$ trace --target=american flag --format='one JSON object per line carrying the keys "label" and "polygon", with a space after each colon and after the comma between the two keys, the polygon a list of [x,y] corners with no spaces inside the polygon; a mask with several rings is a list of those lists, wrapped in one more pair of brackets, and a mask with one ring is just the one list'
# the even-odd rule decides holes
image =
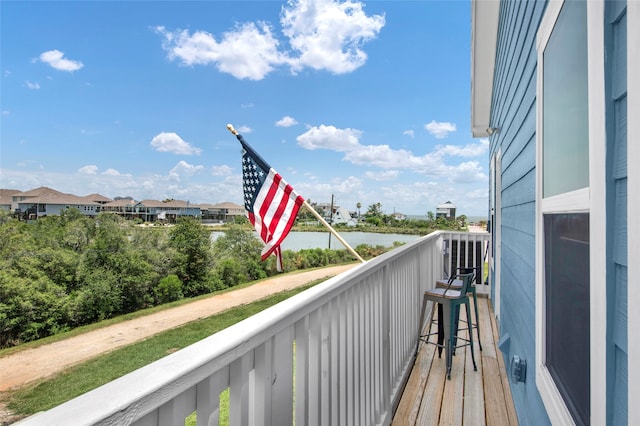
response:
{"label": "american flag", "polygon": [[244,204],[248,218],[265,244],[262,253],[262,261],[272,254],[276,255],[276,263],[278,271],[282,271],[282,256],[280,244],[286,237],[294,223],[297,214],[305,199],[294,191],[292,187],[249,146],[240,134],[235,134],[242,145],[242,158],[243,180]]}

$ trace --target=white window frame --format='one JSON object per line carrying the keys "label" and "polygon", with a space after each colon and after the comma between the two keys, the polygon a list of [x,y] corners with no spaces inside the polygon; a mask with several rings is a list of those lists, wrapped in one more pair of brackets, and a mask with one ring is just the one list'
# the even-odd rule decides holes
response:
{"label": "white window frame", "polygon": [[589,131],[589,187],[546,198],[542,198],[543,160],[542,152],[543,142],[543,53],[565,0],[549,2],[537,34],[538,70],[537,76],[536,219],[536,307],[535,311],[536,331],[536,384],[552,424],[570,425],[575,423],[546,365],[545,326],[544,221],[542,215],[552,213],[590,213],[590,412],[590,424],[606,424],[606,215],[605,170],[606,148],[604,68],[604,4],[601,0],[587,1]]}

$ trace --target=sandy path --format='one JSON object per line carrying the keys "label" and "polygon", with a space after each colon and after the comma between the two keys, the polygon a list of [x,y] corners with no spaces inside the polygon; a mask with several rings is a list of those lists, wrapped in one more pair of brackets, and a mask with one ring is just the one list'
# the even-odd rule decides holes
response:
{"label": "sandy path", "polygon": [[146,316],[96,330],[61,341],[11,354],[0,359],[0,392],[20,387],[30,382],[51,376],[71,366],[117,348],[136,342],[165,330],[173,328],[198,319],[207,317],[235,306],[249,303],[279,292],[298,287],[315,280],[336,275],[357,265],[349,264],[275,277],[247,287]]}

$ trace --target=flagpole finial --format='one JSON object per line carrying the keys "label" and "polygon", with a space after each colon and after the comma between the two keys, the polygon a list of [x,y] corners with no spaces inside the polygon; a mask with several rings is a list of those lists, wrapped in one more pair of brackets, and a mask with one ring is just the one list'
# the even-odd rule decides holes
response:
{"label": "flagpole finial", "polygon": [[238,133],[234,128],[232,124],[227,124],[227,128],[232,134],[237,136]]}

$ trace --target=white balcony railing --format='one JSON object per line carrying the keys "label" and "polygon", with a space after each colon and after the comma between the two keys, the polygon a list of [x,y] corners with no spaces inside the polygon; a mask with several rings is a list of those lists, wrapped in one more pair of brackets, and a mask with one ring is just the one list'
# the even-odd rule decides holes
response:
{"label": "white balcony railing", "polygon": [[489,240],[488,234],[435,232],[337,276],[188,347],[50,410],[25,419],[20,425],[184,425],[185,418],[195,411],[198,425],[218,425],[220,393],[229,389],[229,422],[233,425],[305,425],[328,424],[352,425],[389,424],[411,369],[418,339],[421,293],[453,265],[473,265],[474,250],[457,248],[476,244],[484,250]]}

